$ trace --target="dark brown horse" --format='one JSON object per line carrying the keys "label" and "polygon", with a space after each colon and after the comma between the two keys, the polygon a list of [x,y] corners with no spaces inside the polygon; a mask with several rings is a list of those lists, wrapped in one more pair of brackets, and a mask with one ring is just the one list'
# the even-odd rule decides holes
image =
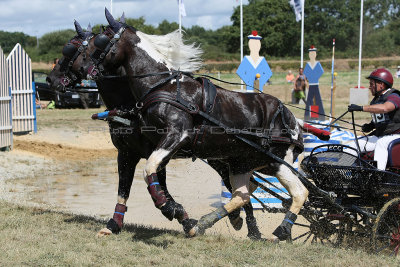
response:
{"label": "dark brown horse", "polygon": [[[105,235],[121,231],[123,224],[123,219],[126,209],[126,203],[129,197],[136,165],[142,157],[147,159],[155,147],[141,132],[135,125],[139,125],[139,119],[136,115],[128,117],[132,122],[132,126],[128,127],[112,120],[108,120],[110,131],[111,139],[114,145],[118,150],[118,172],[119,176],[118,197],[118,201],[113,218],[108,222],[107,227],[100,231],[98,235]],[[82,67],[74,63],[77,57],[86,49],[87,41],[91,39],[93,35],[90,31],[84,32],[76,21],[75,26],[78,34],[64,47],[63,52],[64,57],[60,60],[60,64],[57,64],[49,75],[47,79],[51,86],[58,90],[63,90],[65,87],[77,82],[82,78],[78,70]],[[127,111],[132,110],[135,106],[136,102],[129,88],[128,80],[121,78],[105,78],[97,81],[99,92],[108,110],[118,110]],[[167,189],[165,168],[161,168],[157,173],[161,188],[165,194],[167,202],[161,209],[163,213],[168,219],[177,218],[187,231],[194,222],[194,220],[187,219],[182,219],[185,213],[182,206],[174,201]],[[244,208],[246,212],[246,220],[248,228],[248,237],[256,239],[262,238],[258,229],[251,204],[247,204]],[[228,189],[232,190],[229,181],[229,170],[224,163],[216,161],[209,161],[209,163],[221,176]],[[240,209],[229,215],[231,222],[235,229],[239,230],[242,224],[242,220],[239,215]],[[192,152],[188,151],[181,151],[174,156],[181,158],[193,157]],[[118,74],[123,76],[123,72]]]}
{"label": "dark brown horse", "polygon": [[[181,149],[190,149],[197,157],[222,161],[228,164],[233,194],[231,201],[222,207],[200,218],[197,225],[189,231],[189,235],[201,234],[224,216],[249,202],[252,189],[249,180],[252,172],[256,170],[264,174],[276,176],[292,197],[292,204],[281,225],[273,232],[275,240],[284,240],[290,237],[292,226],[302,206],[308,195],[308,191],[289,166],[281,160],[292,164],[303,149],[302,133],[294,115],[276,98],[267,94],[247,93],[240,93],[218,88],[209,106],[204,106],[204,99],[209,98],[204,92],[202,84],[193,78],[189,72],[199,68],[199,51],[196,47],[183,44],[180,34],[176,32],[163,36],[153,36],[147,35],[127,25],[115,21],[106,9],[106,16],[110,25],[105,32],[89,42],[86,57],[80,56],[77,60],[83,74],[95,76],[106,73],[113,74],[120,68],[124,68],[133,95],[137,103],[141,124],[156,130],[143,132],[156,146],[146,163],[144,178],[149,186],[149,191],[156,206],[161,207],[166,204],[163,192],[157,189],[158,176],[156,171],[164,165]],[[86,59],[90,56],[93,63]]]}

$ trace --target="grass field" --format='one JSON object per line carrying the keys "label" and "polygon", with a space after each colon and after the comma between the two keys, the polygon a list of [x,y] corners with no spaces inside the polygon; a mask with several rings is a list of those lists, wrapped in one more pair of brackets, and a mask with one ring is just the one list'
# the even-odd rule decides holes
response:
{"label": "grass field", "polygon": [[94,233],[103,226],[105,222],[92,217],[54,212],[45,209],[24,207],[0,201],[0,266],[7,266],[399,266],[399,261],[394,258],[370,254],[366,252],[352,249],[336,249],[328,246],[306,245],[296,245],[284,243],[277,245],[257,241],[243,240],[237,240],[221,236],[203,236],[187,240],[181,232],[143,227],[139,225],[127,225],[121,234],[101,239],[95,237]]}

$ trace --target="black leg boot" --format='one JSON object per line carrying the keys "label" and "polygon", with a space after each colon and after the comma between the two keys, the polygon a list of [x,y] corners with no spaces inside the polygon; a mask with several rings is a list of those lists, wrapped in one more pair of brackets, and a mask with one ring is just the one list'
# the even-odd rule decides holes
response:
{"label": "black leg boot", "polygon": [[293,225],[297,218],[297,215],[289,211],[286,214],[284,219],[282,223],[274,230],[273,235],[275,235],[280,241],[289,240],[291,239],[291,229]]}

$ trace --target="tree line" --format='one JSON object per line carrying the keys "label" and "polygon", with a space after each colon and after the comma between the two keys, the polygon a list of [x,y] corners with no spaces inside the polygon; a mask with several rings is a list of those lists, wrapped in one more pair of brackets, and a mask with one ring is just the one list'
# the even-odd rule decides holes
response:
{"label": "tree line", "polygon": [[[336,38],[336,56],[342,58],[353,58],[358,56],[360,12],[360,1],[350,0],[306,0],[305,11],[304,49],[306,53],[309,46],[313,45],[318,48],[318,58],[325,58],[330,57],[332,49],[332,39]],[[244,54],[249,53],[246,36],[256,29],[263,38],[260,54],[272,59],[298,59],[300,53],[301,37],[301,21],[296,22],[294,12],[288,0],[249,0],[248,4],[243,6]],[[363,57],[397,56],[400,52],[400,0],[364,0],[363,50]],[[229,61],[239,61],[240,47],[240,7],[235,7],[231,16],[232,24],[215,30],[207,30],[200,26],[182,27],[185,32],[184,37],[188,42],[196,42],[204,49],[204,60]],[[50,61],[61,56],[62,47],[76,34],[74,30],[64,30],[47,33],[38,40],[39,46],[35,37],[19,32],[8,32],[0,31],[0,45],[5,53],[9,53],[17,42],[21,44],[31,57],[33,61]],[[127,18],[125,22],[141,31],[150,34],[166,34],[178,28],[178,24],[174,22],[163,21],[156,26],[148,25],[143,17],[138,18]],[[92,28],[95,33],[99,33],[103,25],[96,25]]]}

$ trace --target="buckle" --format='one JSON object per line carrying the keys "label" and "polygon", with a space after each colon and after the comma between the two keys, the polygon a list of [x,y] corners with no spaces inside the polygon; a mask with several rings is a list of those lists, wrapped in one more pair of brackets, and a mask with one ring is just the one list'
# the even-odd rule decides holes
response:
{"label": "buckle", "polygon": [[141,109],[143,106],[143,102],[137,102],[136,104],[136,108],[139,109]]}

